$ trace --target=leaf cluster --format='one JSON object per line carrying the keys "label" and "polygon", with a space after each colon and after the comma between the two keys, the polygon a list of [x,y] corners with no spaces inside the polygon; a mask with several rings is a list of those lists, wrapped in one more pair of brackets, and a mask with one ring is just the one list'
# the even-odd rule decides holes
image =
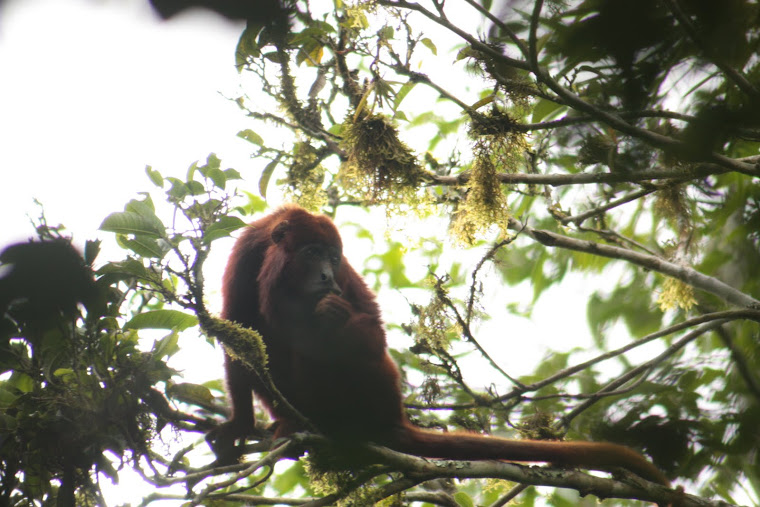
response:
{"label": "leaf cluster", "polygon": [[[207,387],[174,384],[176,373],[166,362],[178,351],[179,332],[198,325],[197,315],[204,315],[202,266],[211,243],[243,225],[240,219],[229,215],[228,196],[223,193],[227,182],[240,177],[234,169],[220,170],[220,161],[212,154],[205,165],[192,164],[187,179],[165,178],[151,168],[146,171],[154,184],[166,188],[166,199],[186,222],[168,227],[159,219],[150,194],[129,202],[123,211],[106,216],[100,229],[115,233],[118,244],[131,253],[126,259],[95,266],[100,242],[87,242],[84,259],[58,227],[49,227],[43,217],[38,228],[39,240],[7,247],[0,256],[5,275],[0,280],[0,446],[1,497],[4,504],[15,505],[34,500],[70,505],[103,505],[98,474],[118,482],[117,469],[129,461],[138,471],[144,458],[153,470],[155,460],[163,461],[153,448],[165,427],[205,432],[214,423],[172,408],[166,394],[217,412]],[[162,330],[167,334],[149,341],[149,337]]]}

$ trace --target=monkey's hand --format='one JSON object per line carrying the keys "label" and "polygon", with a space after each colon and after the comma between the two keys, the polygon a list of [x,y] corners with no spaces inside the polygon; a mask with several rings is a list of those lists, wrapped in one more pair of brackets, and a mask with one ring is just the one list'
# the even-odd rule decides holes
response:
{"label": "monkey's hand", "polygon": [[216,456],[216,460],[213,466],[225,466],[237,463],[242,454],[242,445],[236,445],[236,441],[240,439],[244,440],[248,436],[255,435],[256,431],[252,424],[247,425],[235,420],[230,420],[220,425],[206,434],[205,438],[207,442]]}
{"label": "monkey's hand", "polygon": [[340,296],[333,294],[329,294],[316,304],[314,312],[317,321],[322,328],[328,330],[335,330],[344,326],[352,314],[353,310],[350,302]]}

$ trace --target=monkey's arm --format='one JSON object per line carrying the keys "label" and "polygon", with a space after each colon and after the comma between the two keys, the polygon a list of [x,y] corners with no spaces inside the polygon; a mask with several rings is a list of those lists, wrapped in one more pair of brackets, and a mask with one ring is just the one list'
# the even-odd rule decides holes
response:
{"label": "monkey's arm", "polygon": [[357,311],[348,300],[333,294],[324,297],[317,305],[314,312],[326,347],[333,347],[336,352],[340,351],[341,355],[349,355],[359,359],[380,359],[385,355],[386,345],[385,333],[382,324],[377,316]]}

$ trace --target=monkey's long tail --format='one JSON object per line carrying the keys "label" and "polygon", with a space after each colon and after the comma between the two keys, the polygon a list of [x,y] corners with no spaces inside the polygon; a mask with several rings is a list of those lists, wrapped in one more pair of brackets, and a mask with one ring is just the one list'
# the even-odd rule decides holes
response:
{"label": "monkey's long tail", "polygon": [[498,460],[536,462],[547,462],[560,465],[568,465],[597,470],[609,470],[615,467],[622,467],[648,480],[669,486],[670,482],[664,474],[638,452],[625,446],[608,443],[576,441],[555,441],[515,440],[464,433],[443,433],[426,431],[407,425],[400,434],[397,442],[389,446],[399,451],[424,457],[463,460]]}

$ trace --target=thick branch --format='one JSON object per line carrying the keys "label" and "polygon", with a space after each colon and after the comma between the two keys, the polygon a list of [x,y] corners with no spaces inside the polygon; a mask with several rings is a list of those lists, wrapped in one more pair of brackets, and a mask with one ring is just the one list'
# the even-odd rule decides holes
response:
{"label": "thick branch", "polygon": [[372,453],[382,462],[404,472],[411,482],[420,482],[437,478],[499,478],[526,484],[551,486],[575,489],[584,494],[592,494],[600,498],[627,498],[655,502],[665,505],[674,502],[683,507],[696,506],[725,506],[725,503],[708,501],[698,497],[671,490],[663,486],[647,482],[629,474],[625,474],[625,482],[592,476],[573,470],[560,470],[534,466],[525,466],[502,462],[484,461],[475,461],[469,462],[445,460],[430,460],[400,453],[386,448],[371,446]]}
{"label": "thick branch", "polygon": [[[570,174],[549,174],[503,173],[496,175],[501,184],[530,184],[556,186],[588,184],[635,182],[664,179],[694,179],[727,172],[727,170],[711,164],[702,164],[692,169],[686,170],[667,170],[659,169],[625,172],[586,173]],[[470,173],[462,173],[454,176],[443,176],[431,175],[431,184],[449,185],[454,186],[466,184],[470,178]]]}
{"label": "thick branch", "polygon": [[537,241],[547,246],[563,248],[611,258],[625,260],[632,263],[677,279],[691,286],[715,295],[731,304],[751,309],[760,309],[760,301],[740,291],[717,279],[703,274],[689,267],[676,264],[654,256],[640,253],[626,249],[568,237],[545,230],[532,229],[513,219],[509,221],[511,229],[523,229]]}

